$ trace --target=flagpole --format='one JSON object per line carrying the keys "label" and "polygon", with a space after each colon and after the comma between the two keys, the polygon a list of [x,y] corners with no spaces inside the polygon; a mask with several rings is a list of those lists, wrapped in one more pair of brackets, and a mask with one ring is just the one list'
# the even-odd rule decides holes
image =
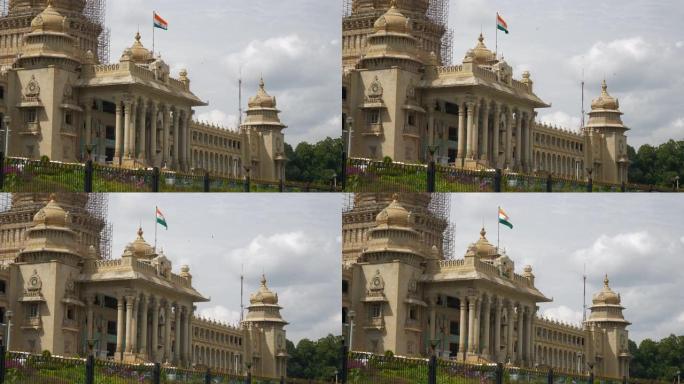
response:
{"label": "flagpole", "polygon": [[497,251],[499,250],[500,232],[500,221],[498,215],[499,215],[500,207],[500,205],[497,210]]}
{"label": "flagpole", "polygon": [[499,59],[498,58],[498,11],[497,14],[497,18],[495,21],[495,58]]}
{"label": "flagpole", "polygon": [[[156,11],[153,11],[153,32],[152,37],[153,35],[153,40],[152,53],[154,57],[155,49],[155,23],[154,25],[155,17],[154,18]],[[156,211],[155,214],[156,216]]]}
{"label": "flagpole", "polygon": [[157,228],[158,226],[156,217],[156,213],[158,208],[155,205],[155,219],[154,221],[155,233],[154,248],[156,252],[157,242]]}

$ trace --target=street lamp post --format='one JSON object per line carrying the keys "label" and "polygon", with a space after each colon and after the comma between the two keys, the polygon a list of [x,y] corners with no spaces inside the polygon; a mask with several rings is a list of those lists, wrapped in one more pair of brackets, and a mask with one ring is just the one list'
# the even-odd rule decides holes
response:
{"label": "street lamp post", "polygon": [[351,309],[348,313],[349,323],[349,351],[353,351],[353,343],[352,345],[353,339],[353,329],[354,325],[355,311]]}
{"label": "street lamp post", "polygon": [[347,117],[346,122],[347,129],[342,131],[347,132],[347,153],[348,157],[351,157],[352,142],[353,124],[353,119],[351,116]]}
{"label": "street lamp post", "polygon": [[6,311],[7,322],[6,327],[7,325],[6,340],[6,350],[9,351],[11,350],[11,343],[10,345],[11,335],[12,319],[13,313],[10,309]]}
{"label": "street lamp post", "polygon": [[5,125],[5,129],[1,130],[0,131],[3,131],[4,135],[4,150],[5,156],[9,156],[9,142],[10,124],[11,120],[9,116],[5,116],[4,121]]}

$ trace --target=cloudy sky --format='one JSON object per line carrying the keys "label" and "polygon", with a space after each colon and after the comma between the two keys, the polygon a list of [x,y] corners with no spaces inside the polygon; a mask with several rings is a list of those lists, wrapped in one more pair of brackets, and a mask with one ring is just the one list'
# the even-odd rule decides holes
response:
{"label": "cloudy sky", "polygon": [[645,338],[659,339],[673,333],[684,336],[684,281],[681,274],[684,269],[684,230],[681,223],[684,210],[680,196],[636,194],[594,194],[590,196],[578,194],[549,195],[539,194],[512,195],[490,194],[453,194],[451,202],[451,220],[455,225],[455,248],[457,257],[462,258],[468,245],[478,239],[483,220],[491,243],[496,245],[497,206],[502,206],[510,217],[515,229],[501,228],[501,245],[516,264],[516,272],[520,274],[525,265],[532,265],[537,287],[554,302],[541,305],[541,314],[579,324],[582,317],[582,274],[586,264],[588,304],[592,295],[602,289],[604,273],[608,273],[611,288],[621,294],[626,319],[633,323],[629,328],[630,338],[638,342]]}
{"label": "cloudy sky", "polygon": [[629,133],[629,145],[659,144],[671,139],[684,139],[684,76],[680,67],[684,59],[684,36],[681,32],[681,21],[684,16],[684,3],[680,0],[658,0],[601,1],[587,0],[452,0],[450,8],[450,24],[454,31],[454,63],[461,62],[466,51],[474,46],[482,27],[488,47],[495,49],[495,15],[497,11],[506,19],[510,30],[510,35],[499,34],[499,50],[514,69],[516,79],[520,77],[523,70],[530,70],[535,84],[535,92],[546,101],[553,104],[552,108],[538,111],[541,120],[575,129],[580,126],[581,96],[580,86],[583,67],[586,84],[585,109],[590,110],[590,100],[600,95],[600,81],[606,77],[611,95],[619,98],[625,122],[632,129]]}
{"label": "cloudy sky", "polygon": [[285,131],[286,141],[294,146],[301,141],[315,142],[328,136],[338,137],[341,116],[340,107],[340,22],[341,6],[330,6],[335,0],[265,0],[261,1],[207,0],[189,2],[178,0],[108,0],[107,23],[111,30],[111,61],[117,61],[124,49],[133,43],[136,31],[140,28],[144,45],[150,49],[152,45],[152,13],[154,9],[169,22],[169,31],[156,31],[156,49],[171,68],[174,77],[182,67],[188,69],[192,90],[201,98],[210,103],[209,107],[197,109],[196,118],[216,122],[228,127],[236,127],[238,111],[238,78],[242,72],[243,84],[243,108],[248,97],[254,95],[258,87],[259,77],[263,76],[269,93],[277,98],[282,120],[289,128]]}
{"label": "cloudy sky", "polygon": [[331,333],[340,334],[341,274],[339,264],[342,195],[328,194],[196,194],[192,195],[150,194],[109,194],[109,219],[113,224],[113,256],[119,258],[127,243],[135,239],[136,227],[142,222],[145,238],[150,244],[154,243],[154,207],[159,205],[169,225],[169,230],[158,229],[158,245],[172,261],[174,273],[178,273],[181,265],[189,265],[195,287],[206,296],[211,298],[211,302],[198,305],[198,314],[236,324],[239,319],[240,297],[240,274],[243,265],[245,280],[245,304],[249,303],[249,295],[257,290],[262,272],[266,274],[269,288],[278,294],[283,316],[290,324],[286,327],[288,338],[296,342],[302,338],[316,339]]}

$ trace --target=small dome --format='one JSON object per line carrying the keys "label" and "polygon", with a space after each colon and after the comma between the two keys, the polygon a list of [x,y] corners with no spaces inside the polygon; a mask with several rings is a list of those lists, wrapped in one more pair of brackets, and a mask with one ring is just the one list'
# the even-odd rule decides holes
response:
{"label": "small dome", "polygon": [[478,43],[475,48],[471,49],[467,54],[467,57],[471,57],[475,63],[480,64],[485,64],[495,60],[495,55],[492,51],[488,49],[484,43],[484,38],[482,32],[478,39]]}
{"label": "small dome", "polygon": [[483,226],[480,232],[480,237],[476,243],[474,244],[476,253],[480,258],[495,258],[498,254],[496,247],[491,244],[486,237],[486,231]]}
{"label": "small dome", "polygon": [[275,108],[276,104],[275,97],[269,95],[265,90],[265,86],[263,78],[261,78],[260,81],[256,96],[250,98],[248,104],[249,107],[268,108]]}
{"label": "small dome", "polygon": [[398,226],[407,227],[412,223],[412,214],[402,206],[398,201],[398,195],[395,194],[391,203],[376,216],[376,225]]}
{"label": "small dome", "polygon": [[148,63],[153,61],[154,59],[151,52],[142,45],[141,40],[141,36],[139,32],[137,32],[135,37],[135,41],[130,49],[130,58],[133,62],[138,63]]}
{"label": "small dome", "polygon": [[50,200],[47,205],[38,211],[33,218],[34,225],[42,224],[48,226],[67,227],[70,222],[69,215],[55,200],[55,196],[51,194]]}
{"label": "small dome", "polygon": [[411,29],[410,19],[403,15],[398,9],[396,4],[396,0],[392,0],[388,11],[377,19],[374,24],[374,32],[396,33],[405,34],[410,33]]}
{"label": "small dome", "polygon": [[604,287],[599,293],[594,295],[593,300],[592,299],[593,304],[606,304],[619,305],[621,301],[619,294],[616,294],[609,286],[609,281],[606,273],[604,280]]}
{"label": "small dome", "polygon": [[154,251],[153,247],[146,242],[143,236],[143,231],[141,227],[139,227],[137,233],[137,238],[133,242],[129,244],[129,248],[133,255],[137,257],[144,257],[153,255]]}
{"label": "small dome", "polygon": [[619,101],[615,98],[609,95],[607,91],[607,84],[605,80],[603,80],[602,85],[602,91],[600,96],[592,101],[591,108],[592,106],[592,110],[600,109],[611,110],[619,110]]}
{"label": "small dome", "polygon": [[53,0],[48,0],[46,9],[36,16],[31,23],[31,28],[32,32],[41,31],[64,32],[65,26],[66,18],[59,13],[53,5]]}
{"label": "small dome", "polygon": [[278,299],[277,295],[268,289],[266,280],[265,275],[262,275],[261,284],[260,288],[256,293],[251,295],[250,300],[250,304],[267,304],[274,305],[278,304]]}

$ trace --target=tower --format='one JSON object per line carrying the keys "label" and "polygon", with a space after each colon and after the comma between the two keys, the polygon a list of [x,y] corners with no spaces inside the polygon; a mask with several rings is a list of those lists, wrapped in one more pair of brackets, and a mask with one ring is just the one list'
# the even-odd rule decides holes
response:
{"label": "tower", "polygon": [[603,289],[593,296],[589,319],[586,321],[592,338],[588,347],[589,353],[589,362],[594,361],[594,372],[600,376],[620,378],[624,376],[629,377],[629,362],[631,357],[628,346],[628,332],[626,327],[632,323],[625,320],[622,312],[624,308],[621,304],[621,297],[610,288],[607,274],[604,279]]}
{"label": "tower", "polygon": [[623,113],[619,110],[619,100],[611,96],[607,90],[607,83],[603,79],[601,95],[592,101],[591,110],[588,123],[585,128],[588,140],[586,151],[587,158],[585,163],[593,169],[594,178],[608,183],[619,184],[628,181],[628,172],[629,162],[627,153],[626,132],[630,129],[623,124],[621,117]]}
{"label": "tower", "polygon": [[270,290],[267,286],[267,281],[264,274],[261,279],[261,284],[257,292],[250,297],[250,304],[247,308],[248,312],[244,321],[250,337],[247,347],[252,357],[251,365],[252,373],[262,376],[275,377],[287,376],[287,363],[286,332],[283,328],[288,324],[282,317],[280,313],[281,307],[278,303],[278,295]]}
{"label": "tower", "polygon": [[241,126],[242,130],[248,135],[243,150],[244,165],[250,165],[251,175],[255,178],[269,180],[285,180],[285,164],[287,160],[284,148],[284,136],[282,132],[287,126],[282,124],[278,116],[280,112],[277,108],[276,96],[271,96],[266,92],[264,82],[261,78],[256,96],[249,98],[245,119]]}

